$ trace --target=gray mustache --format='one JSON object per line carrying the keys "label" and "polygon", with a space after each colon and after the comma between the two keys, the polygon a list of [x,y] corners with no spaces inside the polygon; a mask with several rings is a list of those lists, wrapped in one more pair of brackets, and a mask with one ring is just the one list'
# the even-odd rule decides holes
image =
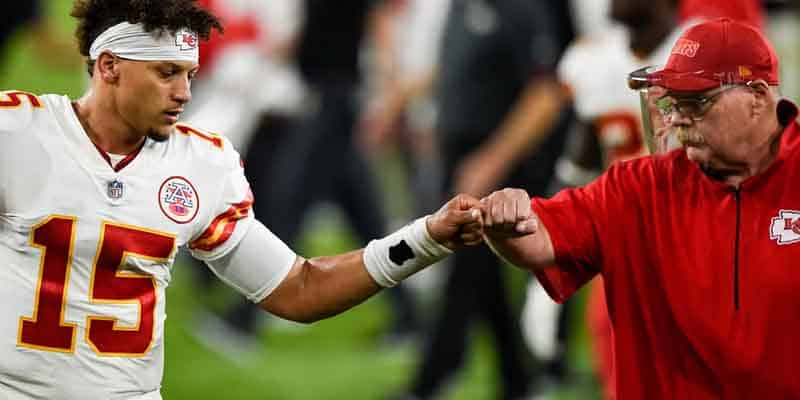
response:
{"label": "gray mustache", "polygon": [[696,132],[692,132],[682,127],[678,127],[676,130],[676,137],[679,142],[684,146],[691,145],[695,146],[705,144],[705,140],[704,137]]}

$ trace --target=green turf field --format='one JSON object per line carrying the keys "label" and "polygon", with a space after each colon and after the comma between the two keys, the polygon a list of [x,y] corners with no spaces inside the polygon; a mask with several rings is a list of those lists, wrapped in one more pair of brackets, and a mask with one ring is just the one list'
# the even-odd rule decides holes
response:
{"label": "green turf field", "polygon": [[[218,308],[230,293],[224,289],[203,292],[196,288],[191,264],[175,265],[173,285],[168,289],[168,320],[166,332],[166,363],[163,391],[164,399],[380,399],[405,387],[416,368],[418,354],[412,346],[390,348],[378,345],[377,340],[387,325],[388,302],[379,296],[344,315],[308,326],[272,321],[268,322],[260,339],[262,346],[243,360],[232,360],[230,356],[209,350],[198,342],[192,334],[195,312],[200,304]],[[20,32],[3,52],[3,60],[0,64],[0,89],[16,89],[39,93],[65,93],[74,98],[82,93],[86,77],[78,60],[45,60],[32,43],[29,32]],[[494,355],[489,337],[478,329],[473,338],[475,345],[469,354],[466,365],[446,393],[445,399],[464,400],[493,399],[495,391]],[[316,221],[306,232],[300,247],[302,254],[310,256],[346,250],[355,247],[347,230],[338,219]],[[570,357],[576,376],[574,387],[550,397],[554,399],[589,399],[597,397],[590,375],[580,313],[576,313],[577,330],[573,336]],[[70,42],[73,26],[68,16],[70,1],[51,1],[48,12],[60,37]],[[526,274],[509,268],[509,279],[515,288],[514,300],[520,304]]]}

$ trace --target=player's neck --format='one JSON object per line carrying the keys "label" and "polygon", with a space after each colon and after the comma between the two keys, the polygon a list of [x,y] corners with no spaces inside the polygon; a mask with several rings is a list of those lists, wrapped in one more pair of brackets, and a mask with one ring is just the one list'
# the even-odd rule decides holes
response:
{"label": "player's neck", "polygon": [[102,99],[94,91],[89,91],[86,95],[72,103],[77,116],[84,130],[94,144],[103,151],[113,154],[128,154],[138,149],[147,136],[143,132],[138,132],[125,121],[121,116],[113,101]]}

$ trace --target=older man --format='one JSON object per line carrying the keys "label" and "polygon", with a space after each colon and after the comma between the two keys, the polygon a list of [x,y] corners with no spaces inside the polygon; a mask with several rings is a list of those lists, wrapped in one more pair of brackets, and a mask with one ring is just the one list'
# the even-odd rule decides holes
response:
{"label": "older man", "polygon": [[497,252],[515,264],[533,270],[554,299],[562,301],[596,274],[603,274],[614,335],[617,399],[707,399],[792,398],[800,395],[800,382],[796,378],[796,364],[800,351],[793,333],[800,324],[800,275],[796,271],[800,248],[800,168],[797,106],[778,97],[778,60],[769,42],[751,26],[721,18],[691,27],[677,40],[665,69],[632,73],[632,83],[645,92],[646,116],[660,127],[652,132],[676,136],[684,147],[665,154],[619,163],[587,187],[561,192],[552,199],[529,199],[525,192],[514,188],[495,192],[483,200],[486,235]]}

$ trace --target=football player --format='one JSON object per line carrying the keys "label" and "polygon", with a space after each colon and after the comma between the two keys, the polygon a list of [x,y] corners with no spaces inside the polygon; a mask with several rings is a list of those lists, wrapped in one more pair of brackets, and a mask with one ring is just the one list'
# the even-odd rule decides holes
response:
{"label": "football player", "polygon": [[198,41],[221,26],[216,17],[189,0],[147,0],[129,1],[77,0],[71,15],[78,19],[77,38],[91,77],[89,90],[78,100],[56,95],[39,96],[19,91],[0,92],[0,280],[0,330],[0,399],[158,399],[164,352],[165,290],[171,279],[171,269],[177,247],[185,245],[223,280],[269,312],[291,320],[308,322],[338,314],[467,244],[481,242],[475,198],[459,195],[431,216],[421,218],[385,238],[370,242],[365,249],[310,260],[296,254],[253,217],[252,196],[238,154],[224,137],[177,122],[191,97],[191,81],[198,70]]}

